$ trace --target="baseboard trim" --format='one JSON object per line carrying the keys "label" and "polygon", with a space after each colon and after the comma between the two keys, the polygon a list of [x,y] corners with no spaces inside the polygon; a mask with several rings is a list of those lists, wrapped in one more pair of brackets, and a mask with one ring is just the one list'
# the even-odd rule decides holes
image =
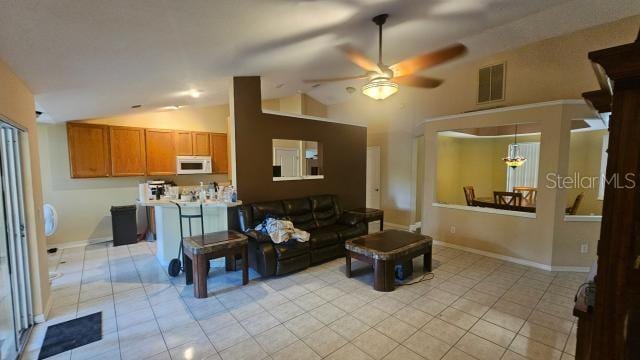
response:
{"label": "baseboard trim", "polygon": [[496,253],[479,250],[472,248],[435,240],[432,243],[446,247],[469,252],[489,257],[535,268],[547,271],[561,271],[584,272],[589,272],[590,268],[588,267],[560,266],[555,266],[539,263],[532,261],[500,254]]}
{"label": "baseboard trim", "polygon": [[408,230],[410,226],[406,225],[402,225],[394,223],[386,222],[385,220],[384,224],[384,228],[392,228],[397,229]]}
{"label": "baseboard trim", "polygon": [[48,245],[47,247],[48,249],[55,248],[63,249],[66,248],[80,247],[84,246],[97,244],[112,241],[112,237],[105,237],[103,238],[98,238],[83,240],[74,241]]}
{"label": "baseboard trim", "polygon": [[44,323],[48,317],[51,310],[53,301],[53,297],[50,293],[46,304],[43,313],[34,315],[34,322],[37,324]]}

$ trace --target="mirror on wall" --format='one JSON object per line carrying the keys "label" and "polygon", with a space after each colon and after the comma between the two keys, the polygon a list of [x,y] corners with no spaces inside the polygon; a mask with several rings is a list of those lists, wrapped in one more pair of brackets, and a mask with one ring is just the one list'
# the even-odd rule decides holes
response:
{"label": "mirror on wall", "polygon": [[323,165],[322,144],[316,141],[295,140],[285,139],[273,139],[272,144],[273,160],[272,164],[274,181],[296,180],[317,179],[323,179]]}

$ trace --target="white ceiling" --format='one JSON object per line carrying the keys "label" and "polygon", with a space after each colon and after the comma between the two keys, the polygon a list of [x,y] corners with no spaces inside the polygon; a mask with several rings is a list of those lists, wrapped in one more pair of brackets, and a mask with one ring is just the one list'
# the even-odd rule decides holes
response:
{"label": "white ceiling", "polygon": [[[533,41],[639,13],[640,1],[634,0],[292,0],[82,0],[8,0],[0,2],[0,57],[31,87],[40,108],[55,122],[155,109],[170,105],[226,104],[230,78],[235,75],[263,75],[263,98],[275,98],[303,91],[325,103],[336,103],[348,99],[344,89],[348,82],[312,88],[301,81],[306,78],[329,77],[360,74],[359,70],[334,49],[338,44],[351,43],[373,58],[376,53],[376,29],[369,19],[378,13],[387,12],[391,15],[385,30],[384,59],[387,64],[458,41],[470,47],[469,59]],[[192,99],[185,94],[190,87],[205,91],[199,99]],[[145,104],[141,110],[130,110],[133,104]]]}

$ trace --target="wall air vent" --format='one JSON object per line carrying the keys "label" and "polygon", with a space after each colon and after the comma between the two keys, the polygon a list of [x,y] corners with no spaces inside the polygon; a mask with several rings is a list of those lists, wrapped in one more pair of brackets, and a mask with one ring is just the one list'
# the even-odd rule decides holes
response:
{"label": "wall air vent", "polygon": [[478,104],[496,101],[504,100],[505,76],[506,63],[497,64],[483,67],[479,69],[478,84]]}

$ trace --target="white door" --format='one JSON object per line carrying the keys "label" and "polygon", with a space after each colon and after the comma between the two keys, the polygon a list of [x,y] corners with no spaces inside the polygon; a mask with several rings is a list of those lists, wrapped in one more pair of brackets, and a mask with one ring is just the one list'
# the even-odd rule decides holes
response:
{"label": "white door", "polygon": [[367,165],[366,182],[366,207],[380,209],[380,146],[371,146],[367,148],[367,160],[366,167]]}
{"label": "white door", "polygon": [[25,333],[33,323],[29,266],[29,248],[27,242],[22,183],[21,159],[19,142],[20,138],[18,130],[0,122],[0,182],[2,195],[0,199],[3,210],[0,214],[2,218],[0,231],[3,235],[0,239],[3,243],[0,247],[0,270],[3,274],[0,280],[0,310],[2,314],[0,318],[0,356],[1,360],[14,358]]}
{"label": "white door", "polygon": [[281,177],[295,177],[300,176],[299,165],[300,160],[299,157],[299,151],[295,149],[275,148],[275,165],[281,165]]}

